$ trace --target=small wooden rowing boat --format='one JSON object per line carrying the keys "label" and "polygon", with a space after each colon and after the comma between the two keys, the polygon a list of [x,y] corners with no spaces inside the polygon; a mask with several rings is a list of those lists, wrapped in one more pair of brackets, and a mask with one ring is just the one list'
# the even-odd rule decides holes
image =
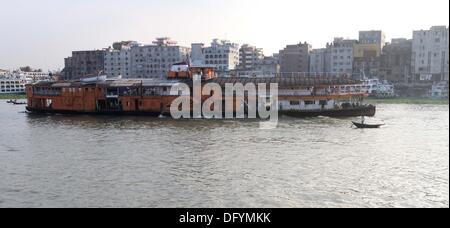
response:
{"label": "small wooden rowing boat", "polygon": [[352,121],[353,125],[354,125],[358,128],[371,128],[369,129],[380,128],[382,126],[384,126],[384,124],[365,124]]}
{"label": "small wooden rowing boat", "polygon": [[26,102],[20,102],[16,100],[11,100],[6,102],[13,105],[25,105],[28,103]]}

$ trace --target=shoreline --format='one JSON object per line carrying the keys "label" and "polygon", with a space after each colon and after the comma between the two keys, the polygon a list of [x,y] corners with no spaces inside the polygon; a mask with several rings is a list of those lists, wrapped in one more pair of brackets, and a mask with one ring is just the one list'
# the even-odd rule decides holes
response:
{"label": "shoreline", "polygon": [[0,94],[0,100],[8,100],[13,99],[11,100],[18,99],[26,99],[26,95],[24,94]]}
{"label": "shoreline", "polygon": [[425,98],[399,98],[385,99],[369,98],[364,99],[367,103],[376,105],[379,104],[415,104],[419,105],[421,104],[442,105],[449,105],[449,99],[445,99]]}

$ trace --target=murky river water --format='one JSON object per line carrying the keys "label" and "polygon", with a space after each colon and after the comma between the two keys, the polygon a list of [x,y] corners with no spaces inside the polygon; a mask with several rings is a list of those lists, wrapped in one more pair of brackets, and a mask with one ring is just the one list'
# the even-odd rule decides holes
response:
{"label": "murky river water", "polygon": [[258,122],[240,121],[217,121],[197,120],[185,121],[140,117],[43,116],[20,113],[25,107],[9,105],[0,100],[0,207],[449,207],[449,105],[379,105],[377,117],[387,124],[384,128],[373,130],[359,130],[350,128],[350,119],[313,118],[309,119],[281,118],[278,128],[273,130],[260,130]]}

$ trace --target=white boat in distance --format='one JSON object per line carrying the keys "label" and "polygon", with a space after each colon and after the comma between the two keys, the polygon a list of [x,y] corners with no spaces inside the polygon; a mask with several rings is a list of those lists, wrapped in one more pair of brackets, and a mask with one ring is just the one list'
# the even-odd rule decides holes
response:
{"label": "white boat in distance", "polygon": [[100,76],[89,77],[80,79],[81,82],[87,84],[95,83],[101,81],[105,81],[107,80],[107,76],[105,75],[98,75]]}

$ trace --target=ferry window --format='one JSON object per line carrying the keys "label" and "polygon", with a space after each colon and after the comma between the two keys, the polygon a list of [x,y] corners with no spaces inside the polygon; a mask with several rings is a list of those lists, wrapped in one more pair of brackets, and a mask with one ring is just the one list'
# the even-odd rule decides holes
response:
{"label": "ferry window", "polygon": [[305,101],[305,105],[314,105],[315,103],[315,101]]}
{"label": "ferry window", "polygon": [[290,105],[292,106],[296,105],[300,105],[300,102],[298,101],[290,101]]}

